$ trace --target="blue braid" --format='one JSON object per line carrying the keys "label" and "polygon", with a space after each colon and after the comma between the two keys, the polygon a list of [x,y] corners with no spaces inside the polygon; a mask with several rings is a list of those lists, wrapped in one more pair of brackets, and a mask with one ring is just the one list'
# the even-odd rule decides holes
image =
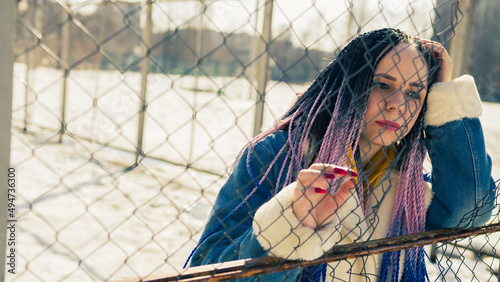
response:
{"label": "blue braid", "polygon": [[418,273],[420,277],[424,277],[425,275],[426,281],[430,281],[425,265],[425,258],[428,258],[430,261],[430,259],[427,255],[427,254],[423,249],[421,246],[422,250],[423,251],[419,252],[419,260],[420,260]]}
{"label": "blue braid", "polygon": [[[388,277],[390,268],[393,261],[398,262],[395,265],[395,271],[393,271],[392,280],[398,280],[399,272],[399,263],[401,252],[400,250],[392,252],[384,253],[380,269],[380,281],[386,281]],[[395,223],[395,225],[391,235],[391,237],[395,237],[401,235],[402,235],[402,230],[403,226],[401,221],[399,218]]]}
{"label": "blue braid", "polygon": [[304,268],[302,272],[301,280],[299,281],[304,282],[311,282],[309,281],[318,282],[324,282],[326,277],[326,274],[327,264],[320,264],[322,265],[317,265]]}
{"label": "blue braid", "polygon": [[[415,268],[413,264],[412,266],[413,261],[407,260],[405,262],[405,266],[404,277],[405,281],[410,281],[414,279],[415,277]],[[406,256],[408,256],[415,252],[415,250],[413,249],[408,249]]]}
{"label": "blue braid", "polygon": [[[398,282],[399,278],[398,276],[399,276],[400,266],[399,262],[401,257],[401,250],[399,250],[395,252],[395,256],[394,260],[398,263],[395,263],[395,270],[392,277],[392,281],[394,282]],[[397,275],[394,275],[395,272]]]}
{"label": "blue braid", "polygon": [[327,265],[325,264],[321,264],[323,265],[319,265],[318,269],[314,275],[313,278],[315,282],[321,282],[325,281],[326,275],[326,271]]}

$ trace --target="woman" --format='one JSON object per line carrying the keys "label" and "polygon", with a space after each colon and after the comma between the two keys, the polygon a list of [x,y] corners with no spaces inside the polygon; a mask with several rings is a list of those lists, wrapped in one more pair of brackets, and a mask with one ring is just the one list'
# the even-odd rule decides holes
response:
{"label": "woman", "polygon": [[[478,117],[483,109],[472,77],[464,76],[451,81],[452,63],[445,49],[437,43],[427,40],[413,40],[399,30],[387,28],[366,33],[355,38],[313,82],[275,126],[252,140],[239,157],[227,182],[220,191],[201,239],[192,257],[191,265],[207,264],[239,259],[269,256],[295,260],[318,258],[334,246],[442,228],[481,226],[489,219],[493,205],[494,185],[491,176],[491,162],[485,150],[482,132]],[[426,276],[424,251],[421,247],[374,256],[351,259],[320,266],[268,274],[250,279],[283,281],[308,280],[364,281],[368,279],[397,281],[401,276],[408,281],[424,280]],[[428,150],[432,165],[432,185],[424,183],[423,163]]]}

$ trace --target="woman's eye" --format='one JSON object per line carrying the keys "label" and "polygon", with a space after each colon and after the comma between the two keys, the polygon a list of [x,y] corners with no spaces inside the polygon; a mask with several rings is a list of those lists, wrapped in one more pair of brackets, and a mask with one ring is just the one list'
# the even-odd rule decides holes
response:
{"label": "woman's eye", "polygon": [[374,85],[374,87],[381,89],[389,89],[389,86],[387,84],[380,82],[375,82]]}
{"label": "woman's eye", "polygon": [[413,99],[420,99],[420,91],[411,91],[407,93],[408,96]]}

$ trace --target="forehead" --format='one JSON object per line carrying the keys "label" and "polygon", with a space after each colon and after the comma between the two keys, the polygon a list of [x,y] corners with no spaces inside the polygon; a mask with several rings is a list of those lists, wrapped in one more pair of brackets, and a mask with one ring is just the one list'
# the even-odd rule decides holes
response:
{"label": "forehead", "polygon": [[375,71],[375,74],[390,74],[406,81],[413,81],[417,80],[426,81],[428,73],[428,67],[422,54],[418,51],[414,45],[403,43],[401,43],[388,52],[380,61]]}

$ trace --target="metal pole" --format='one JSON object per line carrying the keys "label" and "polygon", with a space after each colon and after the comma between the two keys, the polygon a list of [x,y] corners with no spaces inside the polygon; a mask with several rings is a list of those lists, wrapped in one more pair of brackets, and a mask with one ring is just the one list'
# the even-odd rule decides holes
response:
{"label": "metal pole", "polygon": [[434,9],[435,17],[432,21],[433,36],[430,38],[442,44],[445,48],[449,50],[450,45],[450,41],[454,32],[452,28],[456,22],[454,15],[456,14],[456,3],[448,0],[436,0],[436,5]]}
{"label": "metal pole", "polygon": [[67,22],[63,25],[62,30],[62,36],[61,61],[64,73],[62,84],[61,97],[61,126],[60,130],[59,143],[62,143],[62,138],[66,130],[66,123],[65,119],[66,113],[67,87],[67,80],[70,72],[69,61],[70,37],[70,27],[72,15],[71,14],[70,6],[67,2],[67,9],[63,9],[63,17],[67,15]]}
{"label": "metal pole", "polygon": [[[259,45],[259,38],[257,32],[258,28],[259,16],[259,0],[256,0],[255,15],[254,23],[255,27],[255,31],[252,37],[252,46],[250,52],[249,62],[251,62],[251,64],[248,69],[248,73],[252,82],[256,79],[257,73],[256,61],[252,62],[256,58],[257,54],[257,50]],[[248,99],[251,100],[255,92],[256,92],[253,83],[251,83],[249,89]]]}
{"label": "metal pole", "polygon": [[473,35],[474,15],[476,4],[476,0],[461,0],[457,5],[463,15],[462,19],[458,18],[460,15],[458,9],[452,11],[459,22],[454,21],[450,23],[457,25],[453,27],[455,36],[450,40],[448,48],[449,53],[454,65],[452,77],[455,78],[467,72],[468,72],[469,60],[472,44],[471,46]]}
{"label": "metal pole", "polygon": [[200,91],[199,86],[199,82],[200,68],[203,49],[203,28],[204,24],[203,17],[206,10],[206,6],[203,0],[200,0],[201,9],[200,10],[201,12],[199,17],[198,26],[196,29],[197,34],[196,38],[197,60],[197,67],[195,70],[195,75],[193,95],[192,110],[193,112],[192,117],[190,139],[189,153],[188,160],[189,164],[191,164],[193,160],[194,143],[196,131],[196,121],[198,93]]}
{"label": "metal pole", "polygon": [[[449,49],[451,58],[454,63],[453,76],[454,78],[460,76],[462,69],[463,59],[464,43],[466,32],[466,26],[468,17],[466,16],[465,12],[461,21],[455,28],[455,35],[449,44],[451,45]],[[462,10],[466,6],[468,6],[468,0],[462,0]]]}
{"label": "metal pole", "polygon": [[[94,63],[95,73],[95,77],[94,98],[93,96],[94,101],[94,105],[92,111],[90,126],[90,132],[89,137],[92,143],[98,143],[97,137],[99,138],[95,128],[97,124],[97,113],[98,115],[97,106],[97,101],[99,94],[100,79],[100,75],[102,70],[102,58],[101,53],[97,53],[95,59]],[[104,37],[105,26],[106,22],[105,11],[106,11],[108,2],[102,2],[100,5],[100,9],[97,10],[98,15],[100,24],[99,23],[98,40],[98,44],[101,45]]]}
{"label": "metal pole", "polygon": [[26,68],[25,71],[25,95],[24,116],[24,123],[23,132],[28,132],[29,117],[30,93],[30,57],[29,52],[26,52],[25,57]]}
{"label": "metal pole", "polygon": [[152,0],[148,0],[146,3],[146,19],[145,26],[143,30],[144,52],[144,58],[141,65],[141,99],[139,113],[138,130],[137,143],[136,158],[135,163],[137,164],[139,160],[139,156],[143,156],[144,154],[142,149],[143,143],[144,130],[145,118],[145,113],[147,106],[147,87],[148,77],[150,66],[150,57],[149,50],[151,34],[152,22]]}
{"label": "metal pole", "polygon": [[[30,36],[27,39],[25,57],[26,55],[25,85],[26,83],[25,92],[24,119],[24,127],[22,131],[27,132],[32,118],[30,111],[34,108],[29,106],[34,102],[34,97],[31,93],[35,86],[35,74],[32,70],[36,69],[42,60],[42,54],[38,48],[34,48],[30,52],[30,48],[38,42],[38,38],[30,32],[25,32],[24,38]],[[30,0],[28,9],[28,18],[34,25],[36,31],[42,34],[43,24],[43,17],[39,8],[43,6],[43,0]]]}
{"label": "metal pole", "polygon": [[477,7],[477,0],[471,0],[470,6],[467,12],[467,16],[468,18],[466,28],[467,28],[465,38],[465,49],[463,54],[464,60],[462,66],[462,74],[466,74],[470,72],[470,64],[472,53],[474,35],[475,19]]}
{"label": "metal pole", "polygon": [[[8,173],[10,165],[10,150],[11,128],[12,100],[13,76],[14,52],[15,28],[15,18],[16,12],[15,1],[4,1],[0,10],[0,39],[3,44],[0,44],[0,86],[2,84],[0,98],[0,129],[4,130],[0,136],[0,181],[1,185],[0,192],[0,198],[2,202],[0,205],[0,219],[2,230],[0,233],[0,281],[4,281],[6,270],[6,259],[7,229],[10,218],[8,214],[7,202],[8,190],[9,177]],[[17,246],[9,246],[9,256],[11,248]],[[16,234],[9,231],[9,239],[11,234]],[[8,265],[10,270],[12,265]],[[17,262],[13,265],[16,266]]]}
{"label": "metal pole", "polygon": [[271,33],[272,17],[274,0],[268,0],[265,4],[263,25],[262,32],[262,37],[259,46],[259,54],[264,54],[258,59],[257,66],[258,70],[257,75],[258,79],[257,84],[256,107],[253,132],[253,136],[260,134],[263,121],[263,117],[265,101],[266,88],[268,79],[269,57],[269,45],[268,45],[271,40]]}
{"label": "metal pole", "polygon": [[[26,64],[25,75],[25,94],[24,117],[24,126],[23,131],[26,132],[28,131],[28,126],[30,117],[29,108],[30,103],[31,105],[31,100],[30,89],[32,85],[30,77],[30,70],[33,65],[33,60],[35,56],[31,56],[29,51],[30,45],[36,43],[36,36],[30,35],[30,39],[26,40],[25,63]],[[35,4],[35,0],[30,0],[32,1],[28,1],[29,5],[28,10],[28,18],[33,21],[35,21],[35,9],[39,8]]]}

